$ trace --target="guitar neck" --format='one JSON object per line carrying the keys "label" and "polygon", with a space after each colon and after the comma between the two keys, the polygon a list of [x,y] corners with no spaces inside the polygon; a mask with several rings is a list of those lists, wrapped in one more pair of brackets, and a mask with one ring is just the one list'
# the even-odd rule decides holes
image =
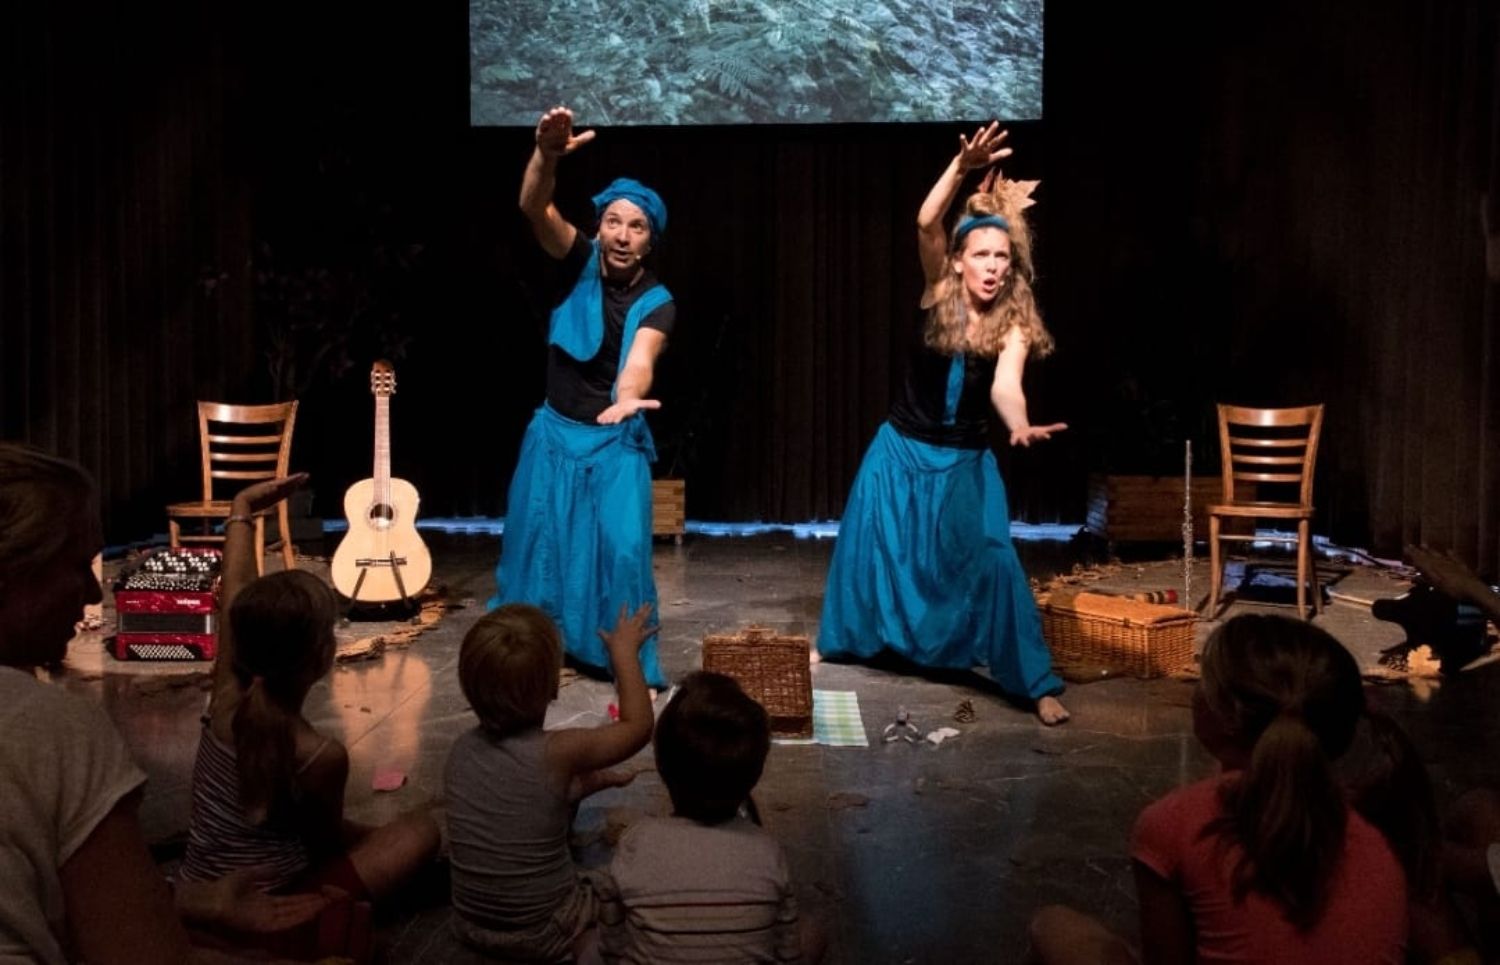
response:
{"label": "guitar neck", "polygon": [[375,485],[375,497],[378,504],[387,505],[391,502],[391,447],[389,425],[389,407],[390,399],[388,395],[376,395],[375,400],[375,440],[373,477]]}

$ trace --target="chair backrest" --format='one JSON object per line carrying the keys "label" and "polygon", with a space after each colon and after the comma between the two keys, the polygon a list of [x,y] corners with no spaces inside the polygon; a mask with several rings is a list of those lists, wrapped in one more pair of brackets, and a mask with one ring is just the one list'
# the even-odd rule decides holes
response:
{"label": "chair backrest", "polygon": [[[1284,489],[1294,486],[1299,494],[1295,504],[1310,508],[1312,504],[1314,469],[1324,409],[1322,404],[1292,408],[1253,408],[1218,404],[1218,415],[1224,500],[1232,503],[1241,489],[1236,483],[1251,483],[1258,492],[1264,484]],[[1292,499],[1280,500],[1292,504]]]}
{"label": "chair backrest", "polygon": [[234,480],[234,489],[241,488],[246,482],[284,476],[288,474],[292,437],[298,403],[294,401],[264,405],[239,405],[202,401],[198,402],[198,414],[202,467],[202,497],[205,502],[215,499],[215,480]]}

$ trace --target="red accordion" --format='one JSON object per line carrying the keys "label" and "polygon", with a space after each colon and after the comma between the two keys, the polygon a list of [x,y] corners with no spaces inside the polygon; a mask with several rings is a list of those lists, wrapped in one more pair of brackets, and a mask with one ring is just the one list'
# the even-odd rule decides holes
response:
{"label": "red accordion", "polygon": [[177,549],[150,552],[121,574],[113,586],[118,629],[111,649],[117,660],[212,660],[216,650],[220,554],[216,549]]}

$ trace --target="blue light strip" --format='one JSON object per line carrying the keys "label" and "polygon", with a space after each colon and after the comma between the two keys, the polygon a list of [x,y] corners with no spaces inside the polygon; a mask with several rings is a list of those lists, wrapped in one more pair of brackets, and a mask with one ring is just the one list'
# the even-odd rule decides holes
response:
{"label": "blue light strip", "polygon": [[[746,537],[786,531],[799,539],[833,539],[838,535],[839,521],[814,521],[799,523],[737,523],[687,520],[684,527],[687,533],[711,537]],[[434,517],[423,519],[416,524],[419,529],[445,533],[501,536],[504,531],[504,519],[493,517]],[[1339,546],[1326,537],[1314,534],[1313,541],[1322,558],[1359,562],[1397,569],[1409,568],[1402,561],[1377,557],[1360,548]],[[1085,528],[1079,524],[1034,524],[1011,522],[1012,538],[1022,541],[1067,541],[1080,534]],[[167,542],[165,534],[156,534],[152,538],[123,545],[112,545],[105,548],[104,557],[113,559],[129,551],[161,546]],[[325,519],[323,528],[326,533],[344,533],[349,528],[346,520]],[[1256,535],[1266,537],[1293,537],[1295,533],[1258,527]],[[1257,540],[1252,545],[1260,549],[1277,545],[1267,540]],[[1196,541],[1200,545],[1207,541],[1201,538]]]}
{"label": "blue light strip", "polygon": [[[685,524],[686,533],[712,537],[745,537],[785,531],[800,539],[833,539],[838,535],[839,522],[832,520],[795,523],[748,523],[687,520]],[[418,529],[455,534],[503,535],[505,519],[493,517],[430,517],[417,522]],[[1012,523],[1012,537],[1019,540],[1070,540],[1081,530],[1080,524],[1038,524]],[[345,532],[348,525],[346,520],[326,520],[324,526],[326,532]]]}

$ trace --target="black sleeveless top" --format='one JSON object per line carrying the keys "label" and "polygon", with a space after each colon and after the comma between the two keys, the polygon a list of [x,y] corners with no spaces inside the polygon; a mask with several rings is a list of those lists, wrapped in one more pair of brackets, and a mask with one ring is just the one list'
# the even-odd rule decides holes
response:
{"label": "black sleeveless top", "polygon": [[963,359],[963,383],[955,416],[951,422],[945,421],[952,356],[944,354],[926,344],[924,337],[928,311],[924,309],[914,330],[903,384],[891,406],[888,421],[901,434],[919,441],[948,448],[983,449],[988,447],[988,417],[991,410],[990,394],[997,358],[965,355]]}

